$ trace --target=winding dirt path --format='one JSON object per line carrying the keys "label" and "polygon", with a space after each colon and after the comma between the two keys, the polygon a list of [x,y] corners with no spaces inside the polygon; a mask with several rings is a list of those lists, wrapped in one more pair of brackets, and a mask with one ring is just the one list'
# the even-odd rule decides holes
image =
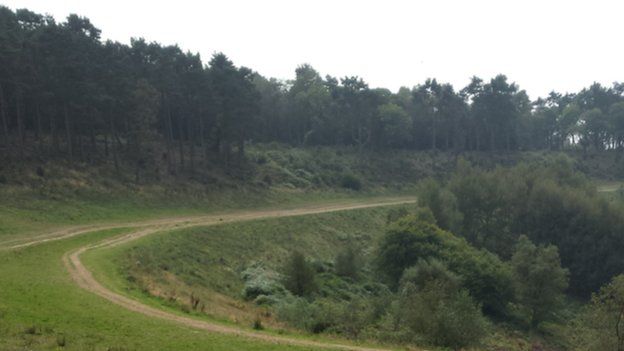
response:
{"label": "winding dirt path", "polygon": [[[147,316],[171,321],[189,327],[206,331],[240,336],[268,342],[282,344],[346,350],[369,351],[380,351],[381,349],[363,347],[270,335],[183,316],[167,312],[144,304],[138,301],[110,290],[98,282],[80,260],[80,254],[92,249],[112,247],[159,232],[196,226],[202,226],[270,218],[288,217],[367,208],[404,204],[416,202],[413,198],[387,198],[383,200],[371,200],[367,203],[319,205],[283,210],[247,211],[229,214],[194,217],[173,218],[142,222],[129,226],[138,228],[130,233],[106,239],[97,243],[84,246],[63,255],[63,261],[72,278],[80,287],[124,308]],[[96,226],[71,230],[50,236],[43,236],[30,242],[12,246],[12,248],[21,248],[104,229],[126,227],[130,225],[119,224]]]}

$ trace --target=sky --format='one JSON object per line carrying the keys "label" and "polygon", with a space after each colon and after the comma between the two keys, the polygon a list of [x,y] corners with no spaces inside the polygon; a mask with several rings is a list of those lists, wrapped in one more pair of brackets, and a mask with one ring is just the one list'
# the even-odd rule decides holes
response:
{"label": "sky", "polygon": [[246,66],[269,78],[292,79],[297,65],[309,63],[321,73],[339,77],[358,75],[372,87],[384,87],[395,91],[402,86],[412,87],[430,77],[442,82],[451,82],[458,90],[467,85],[474,74],[486,80],[502,72],[528,92],[531,98],[547,95],[549,91],[574,92],[595,82],[610,85],[615,81],[624,81],[624,0],[561,1],[557,0],[430,0],[426,1],[390,0],[369,1],[333,0],[194,1],[186,0],[166,1],[23,0],[3,0],[1,4],[13,9],[26,8],[39,13],[48,13],[61,22],[71,13],[88,17],[94,25],[102,30],[102,38],[128,43],[131,37],[140,37],[165,44],[177,44],[185,51],[199,52],[206,63],[215,52],[224,52],[237,65]]}

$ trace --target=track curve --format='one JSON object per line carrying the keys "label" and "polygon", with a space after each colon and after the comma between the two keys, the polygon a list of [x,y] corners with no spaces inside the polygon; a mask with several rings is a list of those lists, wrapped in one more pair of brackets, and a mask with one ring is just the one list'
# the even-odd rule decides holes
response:
{"label": "track curve", "polygon": [[[128,310],[152,317],[170,321],[192,328],[211,332],[241,336],[267,342],[289,345],[305,346],[334,349],[364,351],[379,351],[383,349],[356,346],[292,338],[261,333],[179,315],[146,305],[138,301],[108,289],[96,280],[93,275],[84,265],[80,259],[81,254],[89,250],[112,247],[138,239],[159,232],[196,226],[204,226],[261,219],[289,217],[368,208],[414,203],[415,198],[393,198],[365,203],[353,204],[338,204],[311,206],[296,209],[280,210],[248,211],[218,216],[207,216],[164,219],[134,224],[137,229],[129,233],[84,246],[67,253],[63,257],[64,265],[78,286]],[[69,231],[63,236],[45,237],[26,243],[13,246],[12,248],[20,248],[39,244],[99,230],[124,227],[129,225],[105,225],[85,228],[75,231]]]}

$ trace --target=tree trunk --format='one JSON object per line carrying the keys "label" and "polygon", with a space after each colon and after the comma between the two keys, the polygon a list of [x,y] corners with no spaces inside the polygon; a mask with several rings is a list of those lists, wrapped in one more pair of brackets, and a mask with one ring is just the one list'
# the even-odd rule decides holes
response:
{"label": "tree trunk", "polygon": [[110,127],[112,138],[112,145],[111,143],[113,159],[116,173],[119,174],[118,150],[118,138],[116,130],[112,113],[109,112],[109,119]]}
{"label": "tree trunk", "polygon": [[58,153],[60,150],[59,144],[59,140],[56,128],[56,120],[55,115],[58,111],[55,110],[50,116],[50,131],[53,145],[54,151]]}
{"label": "tree trunk", "polygon": [[43,133],[41,121],[40,107],[38,101],[35,105],[36,123],[36,134],[39,146],[41,147],[43,143]]}
{"label": "tree trunk", "polygon": [[238,160],[241,164],[243,162],[244,158],[245,149],[244,146],[244,140],[242,136],[240,137],[239,137],[237,141]]}
{"label": "tree trunk", "polygon": [[190,156],[189,154],[190,168],[191,172],[195,171],[194,170],[194,156],[195,152],[194,147],[194,140],[192,130],[192,123],[191,118],[187,118],[187,136],[190,144],[189,146],[189,150]]}
{"label": "tree trunk", "polygon": [[91,151],[90,149],[90,154],[89,158],[92,162],[94,154],[95,155],[97,155],[97,148],[95,134],[95,126],[91,126],[93,127],[89,128],[90,145]]}
{"label": "tree trunk", "polygon": [[207,145],[205,141],[206,137],[205,138],[205,134],[204,117],[203,119],[201,115],[199,120],[200,126],[200,149],[203,151],[204,155],[204,161],[207,162],[208,160],[208,150]]}
{"label": "tree trunk", "polygon": [[109,156],[109,138],[108,134],[105,133],[104,136],[104,147],[105,155],[104,153],[105,158],[108,158]]}
{"label": "tree trunk", "polygon": [[15,99],[16,105],[16,117],[18,129],[19,154],[21,159],[25,158],[24,157],[24,153],[25,141],[24,128],[23,117],[21,112],[21,91],[19,87],[16,87],[16,95]]}
{"label": "tree trunk", "polygon": [[168,172],[171,173],[173,169],[173,154],[172,147],[173,139],[172,122],[170,105],[167,99],[165,94],[163,92],[162,96],[162,100],[166,107],[165,115],[166,121],[166,129],[167,127],[166,136],[167,160],[167,164]]}
{"label": "tree trunk", "polygon": [[67,102],[65,102],[64,105],[64,116],[66,133],[68,153],[70,162],[73,162],[73,143],[72,136],[68,106]]}
{"label": "tree trunk", "polygon": [[436,130],[437,132],[436,127],[435,118],[433,119],[432,128],[432,140],[431,149],[434,150],[436,149]]}
{"label": "tree trunk", "polygon": [[3,131],[4,137],[4,143],[7,148],[9,145],[9,136],[7,116],[6,106],[6,102],[2,85],[0,84],[0,112],[2,120]]}
{"label": "tree trunk", "polygon": [[180,159],[180,164],[181,170],[184,170],[185,165],[184,154],[184,149],[183,130],[184,126],[182,121],[181,120],[178,124],[178,143]]}

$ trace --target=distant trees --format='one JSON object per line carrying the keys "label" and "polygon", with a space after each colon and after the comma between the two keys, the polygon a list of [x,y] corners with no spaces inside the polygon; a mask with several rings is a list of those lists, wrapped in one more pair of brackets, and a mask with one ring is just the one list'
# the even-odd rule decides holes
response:
{"label": "distant trees", "polygon": [[[220,164],[226,167],[243,162],[246,144],[255,141],[274,141],[298,145],[345,145],[374,150],[396,148],[420,150],[484,151],[548,149],[620,150],[624,145],[624,90],[622,82],[608,87],[595,84],[575,94],[552,94],[531,103],[525,92],[501,74],[487,81],[474,77],[469,85],[458,91],[449,84],[430,79],[411,88],[403,87],[396,94],[384,89],[373,89],[360,77],[322,77],[312,66],[305,64],[297,67],[294,80],[286,81],[265,78],[247,68],[237,66],[222,53],[215,54],[207,63],[197,54],[137,38],[132,39],[130,45],[100,40],[100,31],[86,18],[71,14],[64,22],[23,9],[14,11],[0,6],[0,146],[7,160],[29,158],[59,158],[83,162],[112,162],[117,169],[125,165],[135,166],[136,149],[132,144],[132,115],[137,107],[132,94],[141,80],[156,90],[159,102],[150,107],[155,109],[155,121],[148,126],[155,152],[140,155],[153,177],[157,172],[180,173]],[[163,160],[167,167],[157,166]]]}

